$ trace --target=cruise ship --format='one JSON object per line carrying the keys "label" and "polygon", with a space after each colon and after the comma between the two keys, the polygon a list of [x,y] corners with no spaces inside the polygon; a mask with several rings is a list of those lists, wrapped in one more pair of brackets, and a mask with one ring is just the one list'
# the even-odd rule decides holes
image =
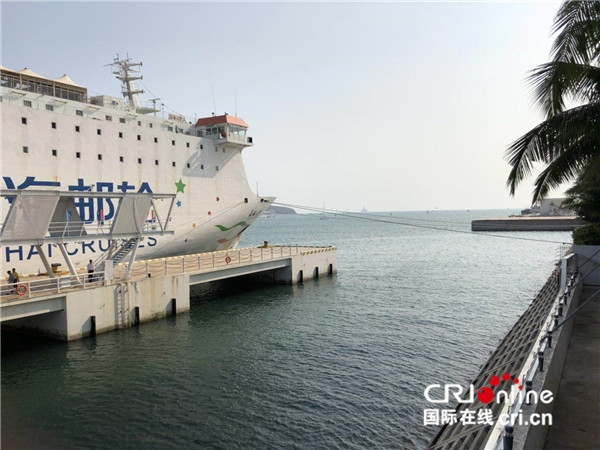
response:
{"label": "cruise ship", "polygon": [[[146,104],[140,102],[138,95],[144,93],[135,83],[141,79],[139,63],[117,57],[109,66],[111,71],[122,84],[122,98],[105,95],[89,96],[86,88],[76,83],[66,74],[56,79],[46,78],[27,68],[19,71],[1,67],[2,149],[2,189],[43,189],[75,191],[176,193],[176,202],[171,214],[170,228],[174,235],[146,239],[138,247],[137,258],[152,258],[231,249],[236,247],[243,233],[276,198],[256,195],[249,187],[242,158],[242,151],[254,144],[245,121],[226,113],[188,121],[183,115],[161,113],[157,98]],[[1,249],[3,267],[16,267],[20,273],[38,273],[45,270],[33,246],[6,246]],[[109,220],[114,216],[114,206],[109,199],[81,199],[75,202],[82,221]],[[96,260],[110,245],[109,241],[90,241],[67,245],[68,252],[77,268],[84,268],[89,259]],[[50,244],[45,253],[53,263],[64,264],[60,252]],[[2,209],[3,218],[8,210],[7,202]]]}

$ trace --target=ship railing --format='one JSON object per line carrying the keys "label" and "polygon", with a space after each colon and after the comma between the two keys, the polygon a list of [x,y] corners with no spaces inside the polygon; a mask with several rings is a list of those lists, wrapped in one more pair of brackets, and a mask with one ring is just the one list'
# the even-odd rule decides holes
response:
{"label": "ship railing", "polygon": [[[51,222],[48,227],[48,234],[52,237],[73,237],[84,236],[89,234],[98,235],[104,234],[109,235],[111,232],[114,220],[99,220],[95,221],[75,221]],[[141,232],[152,231],[156,231],[160,229],[160,225],[157,219],[146,220],[141,231]]]}
{"label": "ship railing", "polygon": [[[207,253],[203,253],[140,261],[136,261],[131,269],[130,278],[143,278],[212,270],[235,266],[251,264],[263,261],[286,258],[302,253],[303,248],[298,245],[285,245],[282,246],[255,247]],[[115,277],[124,277],[127,267],[126,263],[121,263],[114,268]]]}
{"label": "ship railing", "polygon": [[45,278],[37,280],[33,280],[21,281],[17,283],[9,283],[5,280],[0,287],[0,299],[10,301],[16,301],[29,298],[60,293],[70,291],[77,289],[85,289],[97,287],[105,284],[106,280],[104,272],[95,272],[93,273],[82,273],[74,275],[71,274],[52,278]]}

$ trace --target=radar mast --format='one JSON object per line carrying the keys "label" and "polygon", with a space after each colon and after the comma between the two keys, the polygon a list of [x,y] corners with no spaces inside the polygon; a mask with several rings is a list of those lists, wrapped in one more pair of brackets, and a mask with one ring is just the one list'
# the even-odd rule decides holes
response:
{"label": "radar mast", "polygon": [[138,94],[143,94],[145,91],[141,89],[136,89],[134,82],[136,80],[142,80],[144,76],[138,75],[143,62],[134,62],[128,57],[125,59],[121,59],[117,53],[117,56],[112,63],[108,64],[111,68],[112,72],[122,83],[122,93],[123,97],[129,100],[130,107],[136,112],[141,114],[156,113],[158,110],[152,107],[146,106],[141,106],[138,98]]}

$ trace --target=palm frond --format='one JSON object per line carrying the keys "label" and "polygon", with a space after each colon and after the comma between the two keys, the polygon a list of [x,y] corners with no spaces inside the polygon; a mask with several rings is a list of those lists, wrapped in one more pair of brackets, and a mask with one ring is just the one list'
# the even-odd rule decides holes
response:
{"label": "palm frond", "polygon": [[598,43],[600,39],[600,2],[593,0],[571,1],[563,3],[556,16],[552,32],[558,34],[552,47],[551,56],[554,61],[574,62],[584,64],[588,63],[596,58],[598,54]]}
{"label": "palm frond", "polygon": [[510,145],[506,152],[506,158],[512,167],[507,182],[511,195],[514,194],[519,183],[532,173],[534,162],[541,162],[550,164],[557,158],[582,140],[600,142],[600,103],[595,102],[567,110],[543,122],[518,139]]}
{"label": "palm frond", "polygon": [[535,101],[539,104],[548,118],[555,116],[564,110],[566,100],[569,99],[578,102],[586,102],[595,101],[600,98],[600,67],[587,64],[559,61],[554,61],[538,66],[527,79],[533,87]]}
{"label": "palm frond", "polygon": [[535,202],[544,198],[548,193],[550,189],[556,188],[562,184],[573,180],[595,159],[600,155],[600,144],[598,140],[582,139],[574,144],[566,151],[556,158],[540,173],[535,182],[532,201]]}

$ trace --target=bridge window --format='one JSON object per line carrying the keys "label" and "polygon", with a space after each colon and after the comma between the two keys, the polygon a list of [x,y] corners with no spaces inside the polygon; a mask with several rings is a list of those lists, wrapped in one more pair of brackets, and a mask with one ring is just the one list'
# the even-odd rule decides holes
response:
{"label": "bridge window", "polygon": [[76,152],[76,158],[80,159],[81,157],[81,153],[80,152]]}
{"label": "bridge window", "polygon": [[142,164],[142,158],[138,158],[138,164]]}
{"label": "bridge window", "polygon": [[175,140],[172,140],[172,145],[175,146]]}
{"label": "bridge window", "polygon": [[79,116],[83,116],[83,111],[81,110],[76,110],[76,115]]}
{"label": "bridge window", "polygon": [[102,154],[98,154],[97,157],[98,155],[98,160],[102,160]]}
{"label": "bridge window", "polygon": [[24,100],[23,103],[24,106],[28,107],[32,107],[32,102],[28,100]]}
{"label": "bridge window", "polygon": [[56,122],[51,122],[51,128],[56,129],[57,127]]}
{"label": "bridge window", "polygon": [[23,153],[27,153],[25,154],[29,153],[29,150],[27,146],[23,146],[22,149],[23,149]]}
{"label": "bridge window", "polygon": [[157,165],[159,165],[159,160],[155,160],[155,165],[159,166]]}
{"label": "bridge window", "polygon": [[22,124],[27,124],[27,119],[26,117],[22,117],[21,120],[22,120]]}
{"label": "bridge window", "polygon": [[123,138],[123,132],[119,132],[118,134],[119,138]]}
{"label": "bridge window", "polygon": [[172,167],[176,167],[176,163],[174,160],[172,163]]}
{"label": "bridge window", "polygon": [[153,123],[149,123],[148,126],[149,124],[149,128],[153,128]]}
{"label": "bridge window", "polygon": [[56,156],[55,157],[57,156],[57,151],[56,149],[52,149],[52,156]]}
{"label": "bridge window", "polygon": [[51,105],[47,104],[46,106],[46,110],[51,111],[53,111],[54,110],[53,105]]}
{"label": "bridge window", "polygon": [[158,138],[156,137],[154,137],[154,142],[157,143],[158,143]]}
{"label": "bridge window", "polygon": [[105,118],[106,121],[112,121],[112,116],[106,115]]}
{"label": "bridge window", "polygon": [[137,135],[137,140],[140,141],[141,141],[141,135]]}
{"label": "bridge window", "polygon": [[122,156],[119,157],[120,162],[124,162],[124,157]]}
{"label": "bridge window", "polygon": [[119,118],[119,122],[123,124],[127,123],[126,122],[125,118]]}
{"label": "bridge window", "polygon": [[101,135],[101,129],[97,129],[97,135]]}
{"label": "bridge window", "polygon": [[186,147],[189,148],[190,148],[190,143],[188,142],[186,142]]}

